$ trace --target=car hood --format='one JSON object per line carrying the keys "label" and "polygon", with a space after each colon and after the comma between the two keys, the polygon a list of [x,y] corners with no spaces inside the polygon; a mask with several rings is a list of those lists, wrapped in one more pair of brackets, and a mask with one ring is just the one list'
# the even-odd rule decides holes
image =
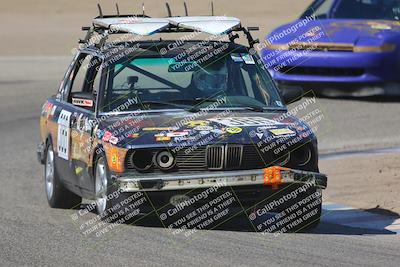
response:
{"label": "car hood", "polygon": [[400,35],[400,23],[396,21],[378,20],[360,20],[338,19],[322,19],[318,20],[312,20],[304,23],[304,20],[297,20],[291,23],[282,26],[276,29],[265,38],[273,44],[286,44],[296,40],[300,42],[321,42],[349,44],[355,45],[363,39],[380,39],[382,42],[391,37]]}
{"label": "car hood", "polygon": [[306,142],[315,137],[309,127],[303,122],[295,118],[284,113],[239,112],[221,113],[211,112],[207,114],[182,112],[174,113],[163,112],[158,114],[144,113],[133,116],[113,116],[101,121],[95,134],[105,142],[112,142],[119,147],[130,148],[145,148],[187,146],[203,146],[218,143],[246,144],[269,143],[282,138],[286,140],[297,139],[297,142]]}

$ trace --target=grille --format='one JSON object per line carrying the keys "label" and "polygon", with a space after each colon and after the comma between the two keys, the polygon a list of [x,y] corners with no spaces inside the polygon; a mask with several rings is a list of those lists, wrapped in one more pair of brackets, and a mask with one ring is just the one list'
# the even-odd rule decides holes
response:
{"label": "grille", "polygon": [[207,149],[206,158],[207,156],[207,163],[208,169],[213,170],[220,170],[223,168],[224,152],[224,146],[208,146]]}
{"label": "grille", "polygon": [[198,170],[205,170],[207,169],[206,158],[206,148],[204,147],[198,147],[200,148],[193,149],[189,148],[185,149],[181,149],[177,152],[176,161],[177,166],[179,170],[195,171]]}
{"label": "grille", "polygon": [[228,145],[224,148],[226,149],[225,166],[226,169],[235,169],[240,167],[241,165],[242,158],[243,152],[243,146],[239,145]]}
{"label": "grille", "polygon": [[[272,155],[272,151],[267,151],[264,153],[254,145],[229,145],[212,145],[205,147],[198,147],[194,149],[189,147],[181,149],[176,152],[176,168],[169,171],[195,171],[230,170],[239,169],[243,170],[250,169],[258,169],[267,167],[272,164],[278,164],[277,160],[279,155]],[[125,165],[126,169],[135,169],[131,161],[132,150],[130,150],[125,160]],[[154,151],[149,150],[149,155],[145,158],[152,158]],[[284,161],[284,158],[280,158],[278,161]],[[155,168],[154,171],[158,172],[159,170]]]}
{"label": "grille", "polygon": [[279,69],[279,72],[289,75],[303,75],[324,76],[360,76],[364,74],[365,70],[361,68],[337,68],[315,67],[294,67],[286,66],[288,67],[283,67]]}

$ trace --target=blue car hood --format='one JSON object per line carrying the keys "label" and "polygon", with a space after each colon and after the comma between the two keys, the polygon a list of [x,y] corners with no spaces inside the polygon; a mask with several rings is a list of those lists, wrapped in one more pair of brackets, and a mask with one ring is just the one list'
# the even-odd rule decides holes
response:
{"label": "blue car hood", "polygon": [[[284,138],[289,140],[301,137],[301,143],[307,142],[315,137],[310,128],[303,122],[291,116],[284,116],[284,113],[265,113],[243,112],[219,118],[213,113],[204,115],[184,113],[170,114],[166,113],[151,115],[131,117],[127,116],[119,116],[111,117],[101,123],[97,132],[99,138],[104,138],[105,133],[108,131],[119,140],[117,146],[128,148],[140,148],[163,147],[167,145],[171,147],[183,145],[188,146],[208,140],[207,144],[219,143],[255,144],[263,140],[269,142]],[[188,117],[198,115],[194,118],[188,120]],[[113,127],[113,125],[118,125],[118,127]]]}
{"label": "blue car hood", "polygon": [[[296,40],[300,42],[327,42],[331,43],[356,44],[361,39],[372,39],[384,41],[388,38],[400,35],[400,22],[383,20],[359,20],[337,19],[322,19],[318,20],[312,20],[305,23],[301,23],[305,20],[297,20],[291,23],[281,26],[275,30],[265,38],[273,44],[286,44]],[[375,45],[377,43],[371,43],[371,45]]]}

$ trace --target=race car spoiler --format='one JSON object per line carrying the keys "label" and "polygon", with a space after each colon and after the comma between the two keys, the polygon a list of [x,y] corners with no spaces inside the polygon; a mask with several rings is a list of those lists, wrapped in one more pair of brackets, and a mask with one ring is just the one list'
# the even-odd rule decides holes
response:
{"label": "race car spoiler", "polygon": [[151,191],[177,190],[186,189],[208,188],[216,186],[220,187],[233,186],[263,185],[267,186],[278,187],[281,185],[293,183],[303,184],[307,183],[320,189],[325,189],[327,186],[327,176],[324,174],[290,169],[277,166],[264,169],[215,172],[196,174],[158,175],[131,177],[112,175],[122,192]]}

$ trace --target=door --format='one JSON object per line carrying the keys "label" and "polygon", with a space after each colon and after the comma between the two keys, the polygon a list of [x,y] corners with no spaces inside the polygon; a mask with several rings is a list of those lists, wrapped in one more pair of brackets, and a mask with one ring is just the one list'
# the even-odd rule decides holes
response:
{"label": "door", "polygon": [[76,63],[69,76],[64,93],[65,108],[61,112],[58,123],[58,140],[60,147],[63,146],[59,153],[60,161],[64,160],[68,162],[68,166],[64,166],[68,173],[65,177],[65,183],[71,185],[79,190],[79,194],[85,197],[90,195],[93,190],[93,180],[90,174],[88,166],[92,151],[93,140],[92,136],[95,123],[95,107],[96,97],[99,87],[100,75],[97,75],[102,62],[98,57],[85,53],[81,53],[77,58]]}

